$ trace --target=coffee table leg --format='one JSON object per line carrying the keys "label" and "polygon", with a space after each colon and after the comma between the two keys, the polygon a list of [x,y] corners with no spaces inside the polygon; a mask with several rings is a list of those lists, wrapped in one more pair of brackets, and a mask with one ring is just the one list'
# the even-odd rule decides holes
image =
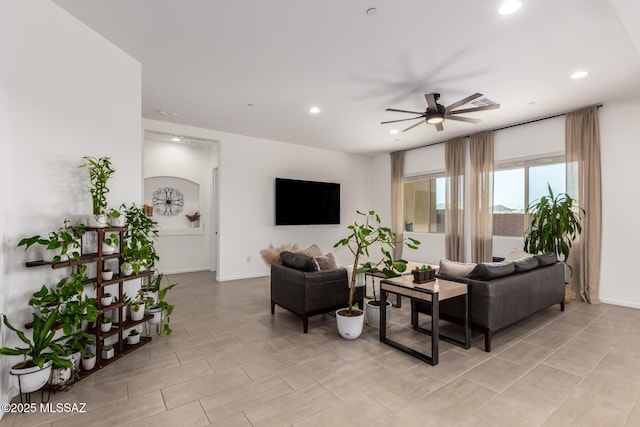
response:
{"label": "coffee table leg", "polygon": [[434,293],[432,296],[432,319],[431,332],[432,330],[431,339],[431,353],[432,365],[437,365],[438,363],[439,350],[438,346],[439,340],[439,304],[438,293]]}

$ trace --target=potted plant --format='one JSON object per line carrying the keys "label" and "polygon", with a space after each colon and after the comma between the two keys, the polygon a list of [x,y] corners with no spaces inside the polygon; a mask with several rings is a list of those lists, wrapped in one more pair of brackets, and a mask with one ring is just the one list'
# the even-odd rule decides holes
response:
{"label": "potted plant", "polygon": [[414,279],[413,278],[414,283],[424,283],[433,280],[435,277],[435,270],[429,265],[424,264],[420,266],[416,266],[412,272]]}
{"label": "potted plant", "polygon": [[190,222],[190,226],[194,228],[200,227],[199,226],[200,215],[199,212],[195,212],[195,213],[191,215],[187,214],[185,215]]}
{"label": "potted plant", "polygon": [[106,281],[112,280],[113,276],[113,272],[111,269],[107,268],[105,270],[104,268],[101,274],[103,280]]}
{"label": "potted plant", "polygon": [[116,209],[111,208],[106,212],[108,224],[111,227],[124,227],[126,223],[126,219],[124,214],[120,211]]}
{"label": "potted plant", "polygon": [[35,244],[41,245],[46,249],[42,259],[46,262],[57,263],[71,259],[78,260],[81,255],[81,244],[79,238],[85,233],[85,227],[81,224],[71,226],[65,218],[63,227],[49,233],[48,237],[44,237],[37,235],[20,240],[18,246],[25,246],[25,251],[30,247]]}
{"label": "potted plant", "polygon": [[82,366],[84,370],[89,371],[93,369],[94,369],[96,362],[95,354],[91,352],[87,352],[82,358]]}
{"label": "potted plant", "polygon": [[115,355],[115,350],[113,346],[114,345],[106,345],[102,348],[102,352],[101,355],[103,360],[112,359]]}
{"label": "potted plant", "polygon": [[97,227],[106,227],[108,222],[106,213],[107,207],[106,195],[109,191],[107,182],[115,172],[109,157],[93,158],[95,157],[84,156],[85,162],[79,166],[87,168],[90,180],[89,190],[92,198],[92,213],[94,214],[89,216],[89,225]]}
{"label": "potted plant", "polygon": [[[555,196],[549,184],[548,187],[548,195],[542,197],[538,200],[533,201],[527,208],[531,224],[525,235],[524,248],[526,252],[534,254],[543,253],[554,253],[560,262],[564,262],[567,269],[565,283],[572,274],[572,268],[567,263],[572,245],[572,243],[582,230],[581,222],[581,215],[587,214],[582,208],[578,207],[576,201],[566,193],[560,193]],[[567,282],[568,291],[564,301],[570,300],[570,286]]]}
{"label": "potted plant", "polygon": [[[149,320],[149,324],[161,324],[161,332],[169,336],[172,332],[170,325],[170,317],[175,306],[164,300],[168,291],[177,285],[177,283],[171,283],[167,277],[169,284],[162,288],[162,281],[166,276],[161,273],[151,277],[145,289],[143,290],[147,296],[147,305],[145,311],[146,314],[154,314],[153,318]],[[150,294],[156,295],[157,298],[151,297]]]}
{"label": "potted plant", "polygon": [[[129,307],[131,311],[131,321],[139,321],[144,318],[144,314],[145,306],[149,298],[147,297],[142,289],[139,289],[136,295],[135,299],[130,298],[127,296],[124,297],[125,302]],[[153,300],[151,298],[151,303]]]}
{"label": "potted plant", "polygon": [[101,305],[104,307],[108,306],[112,304],[113,297],[111,293],[107,292],[105,292],[101,298]]}
{"label": "potted plant", "polygon": [[[357,274],[383,272],[386,277],[392,277],[399,272],[405,272],[407,261],[403,260],[393,260],[390,252],[395,246],[395,234],[387,227],[382,227],[379,215],[373,210],[366,213],[356,212],[361,218],[361,222],[356,221],[348,227],[349,235],[337,242],[333,248],[346,246],[354,256],[353,267],[353,272],[349,286],[349,294],[348,307],[337,311],[336,316],[339,332],[342,337],[348,339],[355,339],[361,334],[364,321],[363,311],[353,305],[353,300],[355,293]],[[360,265],[360,256],[370,257],[369,248],[374,245],[380,245],[384,260],[374,265],[370,262]],[[420,242],[410,237],[406,242],[408,247],[416,249]],[[385,267],[379,269],[381,262]]]}
{"label": "potted plant", "polygon": [[144,208],[134,205],[128,206],[122,205],[125,212],[127,229],[124,234],[124,242],[122,256],[124,261],[120,269],[126,274],[128,267],[137,274],[152,266],[155,261],[159,259],[155,250],[154,239],[158,235],[157,227],[157,223],[148,217]]}
{"label": "potted plant", "polygon": [[102,254],[105,255],[113,254],[118,250],[119,240],[118,234],[114,233],[110,233],[109,236],[105,235],[102,245]]}
{"label": "potted plant", "polygon": [[140,341],[140,334],[138,330],[134,328],[129,333],[127,337],[127,343],[130,345],[134,345],[139,343]]}
{"label": "potted plant", "polygon": [[112,318],[107,316],[105,316],[102,318],[101,325],[101,332],[105,333],[110,331],[112,326]]}
{"label": "potted plant", "polygon": [[3,323],[9,330],[13,331],[20,340],[25,343],[27,347],[0,347],[0,355],[23,356],[25,360],[11,367],[10,373],[19,377],[20,393],[28,393],[40,389],[49,379],[53,364],[57,368],[67,368],[72,366],[72,361],[61,358],[64,353],[63,349],[56,341],[54,327],[58,318],[57,311],[52,311],[46,316],[42,318],[34,313],[33,320],[32,339],[30,339],[22,332],[9,323],[7,317],[3,313]]}

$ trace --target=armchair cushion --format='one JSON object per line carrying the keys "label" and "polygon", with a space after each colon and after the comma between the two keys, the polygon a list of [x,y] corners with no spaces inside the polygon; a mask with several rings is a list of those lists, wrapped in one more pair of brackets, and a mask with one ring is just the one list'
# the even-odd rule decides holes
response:
{"label": "armchair cushion", "polygon": [[298,270],[306,272],[313,272],[319,270],[317,262],[312,257],[298,253],[288,252],[290,251],[283,251],[280,255],[282,261],[282,265],[288,267]]}

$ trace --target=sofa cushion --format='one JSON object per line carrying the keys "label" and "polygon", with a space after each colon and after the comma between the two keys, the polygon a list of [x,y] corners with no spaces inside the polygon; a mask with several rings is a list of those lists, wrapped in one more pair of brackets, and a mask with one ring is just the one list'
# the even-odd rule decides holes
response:
{"label": "sofa cushion", "polygon": [[326,255],[320,256],[315,256],[314,259],[317,263],[321,271],[334,270],[338,268],[334,257],[332,253],[327,253]]}
{"label": "sofa cushion", "polygon": [[507,254],[504,259],[504,260],[509,261],[518,260],[524,258],[533,257],[533,255],[524,251],[519,249],[513,248]]}
{"label": "sofa cushion", "polygon": [[319,271],[318,264],[312,257],[308,256],[298,253],[294,253],[287,251],[283,251],[280,255],[282,261],[282,265],[291,268],[302,271],[309,272]]}
{"label": "sofa cushion", "polygon": [[543,254],[538,254],[533,256],[538,260],[539,267],[540,266],[544,266],[553,264],[557,262],[557,258],[555,254],[551,253],[547,253]]}
{"label": "sofa cushion", "polygon": [[318,245],[314,244],[307,248],[297,251],[298,255],[299,254],[305,255],[310,257],[323,256],[323,255],[322,251]]}
{"label": "sofa cushion", "polygon": [[438,274],[443,275],[454,277],[468,277],[472,270],[476,267],[476,263],[464,263],[441,259],[439,265]]}
{"label": "sofa cushion", "polygon": [[469,278],[477,280],[491,280],[509,275],[515,273],[515,266],[512,262],[506,261],[500,261],[502,262],[486,263],[480,263],[470,272]]}
{"label": "sofa cushion", "polygon": [[510,261],[515,265],[515,272],[518,273],[527,271],[535,269],[539,263],[537,259],[533,256],[530,256]]}

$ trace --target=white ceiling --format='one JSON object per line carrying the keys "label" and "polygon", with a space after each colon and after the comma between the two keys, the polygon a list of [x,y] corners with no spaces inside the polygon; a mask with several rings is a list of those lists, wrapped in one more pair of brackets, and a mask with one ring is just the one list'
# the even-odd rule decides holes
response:
{"label": "white ceiling", "polygon": [[[640,0],[522,0],[523,8],[512,16],[498,16],[499,0],[180,0],[53,0],[59,5],[142,63],[143,117],[292,143],[356,153],[379,153],[413,147],[571,110],[597,103],[640,97]],[[422,111],[426,108],[423,93],[441,92],[440,104],[448,105],[477,91],[502,105],[500,109],[466,114],[483,120],[480,124],[445,121],[443,133],[426,123],[399,135],[390,135],[390,129],[405,129],[411,122],[383,126],[378,122],[411,117],[405,114],[384,111],[386,107]],[[568,75],[584,68],[590,75],[582,80],[571,80]],[[314,105],[321,108],[321,114],[310,115],[308,109]],[[365,14],[368,8],[378,8],[375,16]]]}

